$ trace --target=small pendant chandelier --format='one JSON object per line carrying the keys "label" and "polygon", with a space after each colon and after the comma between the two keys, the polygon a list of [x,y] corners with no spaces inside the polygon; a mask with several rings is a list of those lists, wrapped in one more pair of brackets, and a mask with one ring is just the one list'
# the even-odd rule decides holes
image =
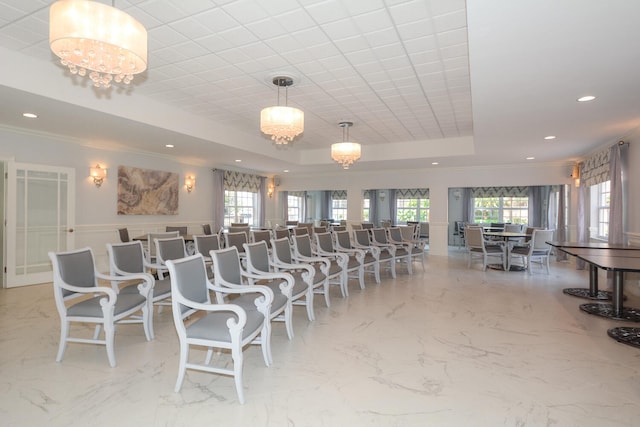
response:
{"label": "small pendant chandelier", "polygon": [[[353,122],[340,122],[339,126],[343,128],[343,142],[331,144],[331,158],[335,161],[341,164],[344,169],[349,169],[349,166],[359,159],[361,156],[361,144],[349,141],[349,127],[353,126]],[[346,138],[344,137],[346,132]]]}
{"label": "small pendant chandelier", "polygon": [[[277,76],[272,79],[273,84],[278,86],[278,105],[261,109],[261,117],[260,128],[263,133],[271,136],[271,140],[277,145],[286,145],[294,140],[293,139],[304,131],[304,112],[299,109],[287,106],[288,100],[288,87],[293,85],[293,78],[288,76]],[[280,107],[280,88],[285,87],[285,105]]]}

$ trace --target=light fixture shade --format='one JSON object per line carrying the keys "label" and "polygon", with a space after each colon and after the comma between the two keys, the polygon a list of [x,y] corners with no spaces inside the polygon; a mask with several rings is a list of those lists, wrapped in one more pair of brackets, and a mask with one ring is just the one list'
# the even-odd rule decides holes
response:
{"label": "light fixture shade", "polygon": [[103,168],[100,167],[97,163],[95,167],[90,167],[89,175],[92,179],[94,183],[99,188],[102,184],[107,175],[107,169]]}
{"label": "light fixture shade", "polygon": [[270,135],[272,140],[277,144],[287,144],[304,131],[304,112],[296,108],[285,106],[274,106],[261,109],[261,115],[260,128],[263,133]]}
{"label": "light fixture shade", "polygon": [[342,142],[338,143],[331,144],[331,158],[342,165],[344,169],[348,169],[351,164],[360,159],[361,155],[361,144],[354,142]]}
{"label": "light fixture shade", "polygon": [[89,75],[95,86],[109,87],[111,81],[130,83],[134,75],[144,71],[147,66],[147,32],[143,25],[126,13],[107,5],[91,1],[79,0],[59,0],[50,7],[50,29],[49,40],[51,50],[60,58],[62,64],[68,66],[71,73],[84,76],[87,70],[92,71]]}

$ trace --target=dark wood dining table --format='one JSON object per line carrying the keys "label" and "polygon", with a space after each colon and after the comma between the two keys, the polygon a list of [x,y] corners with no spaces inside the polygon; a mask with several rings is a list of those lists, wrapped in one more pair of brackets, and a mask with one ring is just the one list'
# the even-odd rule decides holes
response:
{"label": "dark wood dining table", "polygon": [[[562,291],[567,295],[594,300],[612,300],[612,292],[598,289],[598,267],[589,263],[589,288],[566,288]],[[555,248],[571,255],[576,256],[570,252],[582,249],[605,250],[640,250],[640,248],[622,244],[611,244],[604,242],[581,242],[559,241],[546,242]]]}

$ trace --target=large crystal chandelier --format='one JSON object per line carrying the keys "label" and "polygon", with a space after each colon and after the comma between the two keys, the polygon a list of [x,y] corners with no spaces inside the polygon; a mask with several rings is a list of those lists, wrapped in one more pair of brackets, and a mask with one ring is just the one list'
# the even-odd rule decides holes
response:
{"label": "large crystal chandelier", "polygon": [[71,73],[85,76],[89,70],[89,76],[95,86],[108,88],[112,81],[130,83],[134,75],[143,72],[147,66],[147,33],[145,28],[131,16],[111,6],[91,1],[79,0],[60,0],[51,5],[50,12],[50,32],[49,39],[51,50],[61,59],[61,63],[69,68]]}
{"label": "large crystal chandelier", "polygon": [[[293,139],[304,131],[304,112],[299,109],[287,106],[288,98],[288,87],[293,85],[293,78],[288,76],[277,76],[272,79],[273,84],[278,86],[278,106],[268,107],[261,110],[260,130],[264,133],[271,136],[271,140],[277,145],[285,145],[293,141]],[[285,106],[280,106],[280,88],[285,87]]]}
{"label": "large crystal chandelier", "polygon": [[[341,164],[344,169],[348,169],[351,164],[361,158],[361,146],[358,142],[349,142],[349,127],[353,126],[353,122],[340,122],[339,126],[343,128],[343,142],[331,144],[331,158],[335,161]],[[345,130],[346,132],[346,139],[345,136]]]}

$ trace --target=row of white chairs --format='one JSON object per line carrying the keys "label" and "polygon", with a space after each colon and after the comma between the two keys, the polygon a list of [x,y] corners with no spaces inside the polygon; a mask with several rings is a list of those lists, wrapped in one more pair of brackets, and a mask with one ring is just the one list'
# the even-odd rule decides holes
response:
{"label": "row of white chairs", "polygon": [[[91,248],[49,254],[54,267],[54,294],[61,321],[61,336],[56,360],[61,362],[68,342],[105,344],[110,365],[115,366],[114,336],[116,323],[142,323],[147,341],[153,339],[153,305],[171,305],[180,344],[180,363],[175,390],[180,391],[187,368],[234,376],[239,402],[244,403],[242,383],[242,348],[249,343],[261,344],[265,365],[272,365],[270,342],[272,320],[284,322],[289,339],[293,338],[292,310],[294,305],[305,305],[309,322],[315,320],[313,294],[323,294],[326,306],[330,306],[329,290],[332,284],[339,286],[343,297],[348,296],[348,279],[355,276],[363,290],[365,270],[374,273],[376,283],[380,282],[379,267],[386,262],[394,278],[396,262],[404,261],[410,274],[413,260],[420,249],[418,243],[392,239],[387,229],[355,231],[352,242],[348,232],[315,233],[313,244],[309,234],[243,243],[244,258],[240,256],[237,246],[227,241],[227,248],[221,248],[219,235],[194,236],[196,255],[188,255],[183,236],[153,239],[148,243],[155,248],[155,259],[149,260],[140,241],[108,244],[110,275],[104,275],[96,270]],[[70,337],[70,322],[94,323],[95,330],[92,338]],[[212,366],[213,349],[229,349],[233,360],[233,369]],[[191,361],[189,355],[191,346],[203,346],[208,349],[202,362]],[[108,281],[111,286],[100,286],[99,280]],[[104,328],[104,338],[99,337]]]}

